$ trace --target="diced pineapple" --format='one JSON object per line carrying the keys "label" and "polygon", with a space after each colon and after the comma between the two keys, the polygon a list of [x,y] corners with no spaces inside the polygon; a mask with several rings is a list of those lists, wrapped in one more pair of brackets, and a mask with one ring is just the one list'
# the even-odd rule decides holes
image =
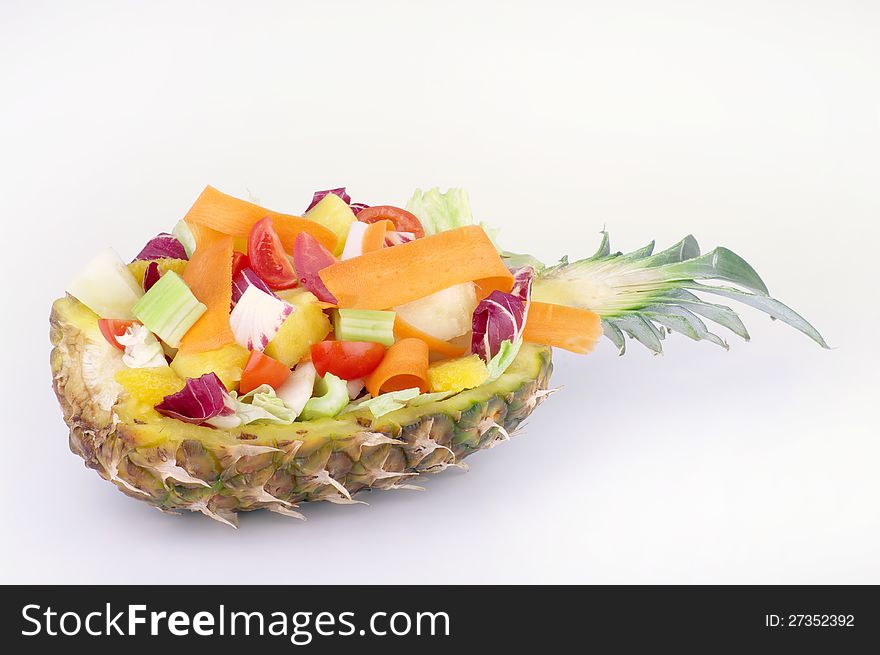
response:
{"label": "diced pineapple", "polygon": [[356,219],[353,212],[346,202],[334,194],[329,193],[311,209],[305,213],[304,217],[320,224],[334,232],[337,237],[337,243],[333,255],[338,256],[342,253],[351,223]]}
{"label": "diced pineapple", "polygon": [[453,392],[458,392],[479,386],[488,379],[489,373],[486,364],[478,355],[474,354],[468,356],[447,360],[431,365],[428,370],[429,391],[434,392],[448,391]]}
{"label": "diced pineapple", "polygon": [[215,372],[226,388],[232,390],[240,380],[249,355],[248,350],[237,344],[233,343],[218,349],[197,353],[178,353],[172,361],[171,367],[181,378],[197,378],[206,373]]}
{"label": "diced pineapple", "polygon": [[294,306],[294,311],[285,321],[278,332],[265,349],[265,354],[291,367],[300,361],[309,352],[310,346],[325,339],[331,330],[330,322],[313,294],[300,288],[276,292],[280,298]]}
{"label": "diced pineapple", "polygon": [[[163,258],[155,260],[158,264],[160,275],[170,270],[180,275],[182,275],[188,262],[186,260],[171,258]],[[146,270],[151,260],[136,260],[128,264],[128,268],[134,276],[138,283],[142,286]]]}
{"label": "diced pineapple", "polygon": [[160,403],[166,396],[176,393],[184,387],[185,381],[170,368],[166,366],[153,368],[123,368],[116,372],[115,379],[129,395],[135,401],[151,408]]}
{"label": "diced pineapple", "polygon": [[474,282],[465,282],[447,288],[424,297],[392,308],[402,320],[421,331],[442,341],[448,341],[466,333],[471,329],[473,313],[478,303]]}

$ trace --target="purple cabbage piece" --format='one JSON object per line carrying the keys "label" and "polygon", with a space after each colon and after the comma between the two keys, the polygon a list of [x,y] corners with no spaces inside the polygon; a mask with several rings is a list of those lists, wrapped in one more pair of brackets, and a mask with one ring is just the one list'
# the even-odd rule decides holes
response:
{"label": "purple cabbage piece", "polygon": [[514,282],[513,287],[510,293],[518,297],[526,303],[530,300],[532,282],[534,275],[534,269],[530,266],[525,266],[520,268],[510,270],[514,278]]}
{"label": "purple cabbage piece", "polygon": [[518,296],[494,290],[490,295],[479,303],[473,315],[472,328],[472,351],[488,362],[499,350],[502,342],[506,340],[516,341],[521,333],[525,323],[525,303]]}
{"label": "purple cabbage piece", "polygon": [[145,292],[150,290],[151,287],[160,280],[161,275],[157,261],[151,261],[148,265],[144,275],[143,284],[143,288]]}
{"label": "purple cabbage piece", "polygon": [[313,198],[306,211],[310,210],[327,195],[331,194],[339,196],[347,204],[351,204],[351,197],[346,192],[344,187],[340,187],[340,188],[318,191],[313,194]]}
{"label": "purple cabbage piece", "polygon": [[472,326],[472,351],[488,362],[499,350],[503,341],[507,340],[514,342],[520,338],[524,329],[528,306],[530,302],[531,285],[534,273],[532,267],[523,267],[512,271],[515,280],[510,294],[494,291],[479,303],[473,315]]}
{"label": "purple cabbage piece", "polygon": [[345,186],[333,189],[318,191],[314,193],[313,198],[311,202],[305,211],[309,211],[326,196],[330,194],[336,195],[349,205],[355,215],[357,215],[360,211],[369,207],[369,206],[363,203],[352,203],[351,198],[346,192]]}
{"label": "purple cabbage piece", "polygon": [[192,424],[201,424],[209,419],[222,415],[228,415],[231,410],[225,405],[228,394],[226,388],[214,372],[204,374],[198,378],[188,378],[182,391],[165,397],[155,408],[160,414]]}
{"label": "purple cabbage piece", "polygon": [[386,233],[385,240],[385,246],[390,247],[410,242],[415,240],[414,233],[409,232],[390,231]]}
{"label": "purple cabbage piece", "polygon": [[166,233],[161,233],[148,242],[136,257],[135,260],[153,260],[163,258],[168,258],[189,260],[183,245],[177,238],[170,234]]}
{"label": "purple cabbage piece", "polygon": [[243,268],[233,280],[232,287],[232,307],[234,307],[249,286],[255,286],[262,291],[274,297],[278,297],[274,293],[258,275],[251,268]]}

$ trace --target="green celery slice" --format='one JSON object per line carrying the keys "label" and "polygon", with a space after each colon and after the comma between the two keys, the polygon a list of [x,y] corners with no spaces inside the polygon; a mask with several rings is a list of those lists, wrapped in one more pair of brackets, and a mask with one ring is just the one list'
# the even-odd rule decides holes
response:
{"label": "green celery slice", "polygon": [[376,342],[388,346],[394,344],[394,324],[396,313],[392,311],[346,309],[338,309],[334,314],[334,331],[336,339],[346,341],[359,341]]}
{"label": "green celery slice", "polygon": [[207,307],[196,298],[188,286],[178,274],[173,271],[167,271],[135,305],[132,309],[134,316],[168,345],[175,348],[179,346],[182,338],[198,319],[207,311]]}

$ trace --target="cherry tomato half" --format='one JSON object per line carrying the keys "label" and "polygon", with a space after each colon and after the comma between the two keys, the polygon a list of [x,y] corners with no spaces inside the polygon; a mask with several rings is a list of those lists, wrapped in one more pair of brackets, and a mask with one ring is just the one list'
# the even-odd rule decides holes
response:
{"label": "cherry tomato half", "polygon": [[374,206],[363,209],[358,212],[356,216],[357,220],[366,223],[372,223],[382,220],[390,220],[394,223],[395,231],[413,233],[417,239],[425,236],[424,229],[419,219],[413,214],[404,209],[392,206],[386,205],[384,206]]}
{"label": "cherry tomato half", "polygon": [[271,217],[267,216],[254,224],[251,229],[248,241],[248,258],[252,269],[272,289],[285,289],[295,287],[297,283],[297,279],[291,259],[285,251],[280,240],[273,226]]}
{"label": "cherry tomato half", "polygon": [[250,263],[247,255],[238,251],[233,251],[232,268],[232,279],[234,280],[237,275],[245,268],[250,268]]}
{"label": "cherry tomato half", "polygon": [[351,380],[361,378],[367,375],[377,368],[384,357],[385,347],[381,344],[371,342],[349,341],[324,341],[311,346],[311,353],[312,361],[318,374],[322,376],[329,372],[344,380]]}
{"label": "cherry tomato half", "polygon": [[258,351],[251,351],[242,374],[239,389],[240,393],[245,394],[266,383],[276,389],[284,383],[291,373],[290,369],[281,362]]}
{"label": "cherry tomato half", "polygon": [[137,322],[132,320],[110,319],[103,318],[98,320],[98,324],[101,332],[105,339],[112,345],[120,350],[124,351],[125,347],[118,342],[116,337],[124,335],[127,329]]}

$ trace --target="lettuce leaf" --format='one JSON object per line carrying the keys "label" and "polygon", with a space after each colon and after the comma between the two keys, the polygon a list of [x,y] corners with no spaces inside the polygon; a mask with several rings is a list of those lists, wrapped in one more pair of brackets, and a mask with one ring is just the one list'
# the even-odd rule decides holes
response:
{"label": "lettuce leaf", "polygon": [[[444,231],[474,224],[474,221],[467,194],[462,188],[451,188],[442,194],[436,186],[427,191],[416,190],[406,205],[406,209],[418,217],[424,228],[427,235],[432,235]],[[498,229],[491,226],[485,222],[479,223],[499,253],[503,252],[498,243]]]}
{"label": "lettuce leaf", "polygon": [[374,418],[378,418],[388,413],[402,408],[411,400],[419,396],[421,391],[417,388],[411,388],[382,394],[376,397],[352,403],[343,410],[342,414],[362,409],[369,409]]}
{"label": "lettuce leaf", "polygon": [[241,419],[241,423],[245,425],[258,421],[281,425],[287,425],[293,423],[296,417],[296,412],[286,406],[281,398],[277,397],[274,389],[269,385],[264,384],[249,392],[239,397],[234,391],[229,394],[237,416]]}
{"label": "lettuce leaf", "polygon": [[515,341],[507,340],[502,341],[497,353],[488,361],[487,366],[489,373],[488,382],[493,381],[500,377],[515,359],[523,343],[523,338],[519,338]]}
{"label": "lettuce leaf", "polygon": [[450,188],[444,193],[440,193],[439,188],[435,187],[424,192],[418,188],[406,204],[406,209],[418,217],[427,235],[432,235],[440,232],[473,224],[473,218],[467,194],[462,188]]}

